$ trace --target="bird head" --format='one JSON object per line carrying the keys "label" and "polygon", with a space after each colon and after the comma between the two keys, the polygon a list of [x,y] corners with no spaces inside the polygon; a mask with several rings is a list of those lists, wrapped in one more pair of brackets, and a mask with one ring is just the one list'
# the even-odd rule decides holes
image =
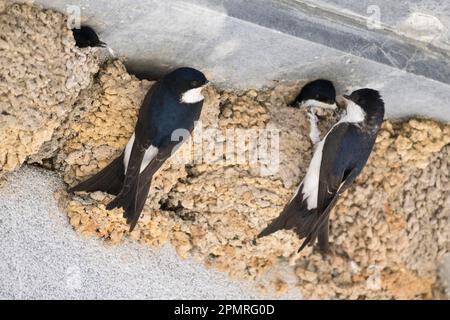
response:
{"label": "bird head", "polygon": [[175,70],[166,76],[167,82],[174,93],[179,96],[180,101],[184,103],[196,103],[202,101],[204,98],[201,92],[204,87],[209,83],[204,74],[198,70],[191,68],[187,67],[183,67]]}
{"label": "bird head", "polygon": [[332,82],[328,80],[323,79],[319,79],[308,83],[302,88],[299,94],[296,98],[289,106],[296,107],[318,107],[336,109],[336,91],[334,86]]}
{"label": "bird head", "polygon": [[384,114],[384,103],[378,90],[371,89],[367,88],[363,88],[355,91],[348,95],[343,95],[343,97],[347,99],[352,101],[361,107],[367,115],[372,116],[377,116],[383,118]]}
{"label": "bird head", "polygon": [[105,43],[99,39],[98,35],[96,33],[91,27],[87,26],[82,26],[78,29],[72,29],[73,34],[76,42],[76,45],[81,48],[88,47],[106,47],[106,43]]}

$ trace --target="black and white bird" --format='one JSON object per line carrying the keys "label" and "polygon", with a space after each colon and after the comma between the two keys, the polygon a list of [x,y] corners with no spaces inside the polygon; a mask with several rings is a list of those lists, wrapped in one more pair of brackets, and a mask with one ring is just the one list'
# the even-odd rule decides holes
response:
{"label": "black and white bird", "polygon": [[300,108],[309,108],[308,114],[310,125],[310,138],[314,146],[320,141],[320,132],[317,125],[318,121],[316,110],[318,108],[337,110],[336,97],[336,91],[332,82],[325,79],[319,79],[310,82],[303,86],[300,92],[290,106]]}
{"label": "black and white bird", "polygon": [[137,223],[148,195],[153,175],[171,155],[180,144],[179,138],[171,138],[175,130],[186,130],[191,133],[195,123],[200,117],[204,99],[201,91],[208,82],[204,74],[197,70],[190,68],[179,68],[165,76],[150,88],[141,106],[135,130],[122,154],[97,174],[69,190],[71,191],[94,191],[101,190],[117,196],[107,206],[108,211],[114,208],[123,208],[125,216],[132,232]]}
{"label": "black and white bird", "polygon": [[303,86],[300,92],[293,102],[290,105],[293,107],[316,107],[336,109],[336,91],[334,86],[332,82],[328,80],[324,79],[319,79],[310,82]]}
{"label": "black and white bird", "polygon": [[106,43],[100,40],[97,34],[91,27],[87,26],[81,26],[80,28],[76,28],[72,29],[73,34],[76,44],[76,46],[80,48],[91,47],[106,47]]}
{"label": "black and white bird", "polygon": [[349,96],[344,96],[346,105],[346,111],[341,118],[329,131],[324,138],[317,144],[310,164],[304,179],[291,199],[278,218],[271,222],[268,227],[261,232],[258,237],[263,237],[282,229],[294,229],[300,238],[306,238],[301,246],[299,252],[308,244],[313,245],[317,237],[319,244],[319,248],[323,251],[327,251],[329,246],[328,241],[329,218],[330,212],[336,203],[340,194],[350,187],[365,165],[372,150],[376,137],[384,116],[384,103],[378,91],[366,88],[355,91]]}

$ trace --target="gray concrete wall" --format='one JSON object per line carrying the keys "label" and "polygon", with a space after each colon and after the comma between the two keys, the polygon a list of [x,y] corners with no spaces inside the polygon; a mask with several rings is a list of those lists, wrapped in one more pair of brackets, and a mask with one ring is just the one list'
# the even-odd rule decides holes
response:
{"label": "gray concrete wall", "polygon": [[[388,117],[399,118],[414,115],[429,117],[450,121],[450,97],[449,2],[442,0],[422,0],[393,2],[385,0],[367,1],[334,0],[306,1],[282,0],[253,1],[235,0],[170,0],[162,1],[140,0],[93,1],[85,0],[39,0],[34,3],[62,11],[66,10],[67,5],[78,5],[86,23],[97,29],[102,38],[119,54],[128,57],[127,68],[141,77],[156,78],[173,67],[187,65],[202,69],[219,87],[236,89],[255,88],[273,85],[275,80],[311,79],[323,77],[333,80],[341,93],[360,87],[372,87],[381,91],[386,103]],[[380,25],[374,30],[373,15],[367,11],[370,5],[378,5]]]}
{"label": "gray concrete wall", "polygon": [[[364,18],[375,13],[378,6],[380,21],[383,29],[412,39],[430,43],[435,46],[446,49],[450,49],[450,1],[446,0],[413,0],[403,1],[381,0],[306,0],[307,3],[320,5],[324,9],[339,12],[344,15],[354,16]],[[410,24],[415,21],[415,26]]]}
{"label": "gray concrete wall", "polygon": [[9,176],[8,187],[0,192],[0,266],[0,300],[7,299],[257,299],[261,298],[270,299],[280,298],[287,299],[301,299],[299,291],[294,287],[283,296],[277,297],[274,292],[269,290],[266,295],[261,295],[252,283],[232,280],[224,273],[205,269],[203,265],[192,260],[181,260],[169,245],[153,251],[149,247],[130,242],[117,246],[105,246],[104,242],[81,236],[71,229],[66,212],[59,207],[53,193],[65,187],[57,174],[32,167],[24,167]]}

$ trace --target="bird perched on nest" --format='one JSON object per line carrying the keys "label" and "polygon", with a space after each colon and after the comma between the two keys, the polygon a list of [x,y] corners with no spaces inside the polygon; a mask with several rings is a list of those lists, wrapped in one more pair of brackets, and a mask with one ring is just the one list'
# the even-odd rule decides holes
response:
{"label": "bird perched on nest", "polygon": [[324,79],[319,79],[310,82],[303,86],[301,91],[295,99],[289,106],[296,107],[314,107],[329,108],[334,109],[337,107],[336,102],[336,91],[334,86],[332,82],[328,80]]}
{"label": "bird perched on nest", "polygon": [[148,195],[153,175],[171,155],[180,144],[178,138],[172,138],[172,134],[179,129],[192,132],[195,121],[199,119],[203,104],[204,97],[201,92],[203,88],[208,82],[204,74],[197,70],[190,68],[179,68],[165,76],[150,88],[141,106],[135,130],[122,154],[101,171],[92,177],[72,188],[68,191],[103,191],[117,196],[107,206],[108,211],[114,208],[123,208],[125,217],[130,225],[130,232],[135,228]]}
{"label": "bird perched on nest", "polygon": [[81,26],[80,28],[76,28],[72,29],[72,31],[76,44],[76,46],[80,48],[91,47],[106,47],[106,43],[100,40],[97,34],[91,27],[87,26]]}
{"label": "bird perched on nest", "polygon": [[[365,165],[372,150],[376,137],[384,116],[384,103],[378,91],[366,88],[355,91],[348,96],[343,95],[346,106],[346,111],[321,141],[317,143],[312,159],[304,179],[291,199],[278,218],[273,221],[257,237],[263,237],[282,229],[293,229],[301,239],[306,238],[299,249],[300,252],[306,245],[313,245],[317,238],[321,251],[328,251],[329,247],[328,238],[330,213],[342,193],[350,187]],[[302,105],[312,104],[319,106],[325,102],[329,107],[335,105],[332,90],[325,90],[329,95],[319,96],[315,93],[323,91],[323,83],[317,86],[313,84],[302,90],[297,101]]]}
{"label": "bird perched on nest", "polygon": [[300,108],[308,107],[308,114],[310,125],[310,138],[314,146],[320,141],[320,132],[317,125],[318,121],[316,110],[318,108],[337,110],[336,97],[336,91],[332,82],[324,79],[319,79],[308,83],[304,86],[303,86],[301,91],[295,99],[289,106]]}

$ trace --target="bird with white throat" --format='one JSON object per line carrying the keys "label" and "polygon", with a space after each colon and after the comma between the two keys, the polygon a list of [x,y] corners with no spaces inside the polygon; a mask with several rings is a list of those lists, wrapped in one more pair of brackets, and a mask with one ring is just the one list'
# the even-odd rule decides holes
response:
{"label": "bird with white throat", "polygon": [[298,108],[309,108],[308,115],[310,126],[310,132],[309,136],[314,146],[320,141],[320,132],[317,125],[318,121],[316,113],[318,108],[335,110],[337,108],[336,99],[336,91],[332,82],[325,79],[319,79],[310,82],[303,86],[300,92],[290,106]]}
{"label": "bird with white throat", "polygon": [[152,179],[155,173],[173,153],[179,145],[186,141],[172,138],[174,132],[181,129],[191,133],[195,123],[200,117],[204,99],[202,90],[208,82],[203,73],[195,69],[186,67],[174,70],[153,85],[149,90],[141,106],[134,132],[122,153],[106,167],[95,175],[70,189],[71,192],[82,191],[90,192],[100,190],[117,196],[105,207],[109,210],[116,208],[123,208],[125,217],[131,232],[136,225],[142,211],[149,192]]}
{"label": "bird with white throat", "polygon": [[300,251],[307,245],[313,245],[318,238],[320,251],[328,251],[329,246],[328,239],[330,213],[342,193],[349,188],[365,166],[373,147],[384,116],[384,103],[378,91],[368,88],[357,90],[347,96],[343,96],[346,108],[339,121],[332,127],[321,141],[316,144],[313,156],[304,178],[294,195],[278,217],[271,222],[257,237],[263,237],[282,229],[293,229],[301,239],[305,238],[299,250]]}

